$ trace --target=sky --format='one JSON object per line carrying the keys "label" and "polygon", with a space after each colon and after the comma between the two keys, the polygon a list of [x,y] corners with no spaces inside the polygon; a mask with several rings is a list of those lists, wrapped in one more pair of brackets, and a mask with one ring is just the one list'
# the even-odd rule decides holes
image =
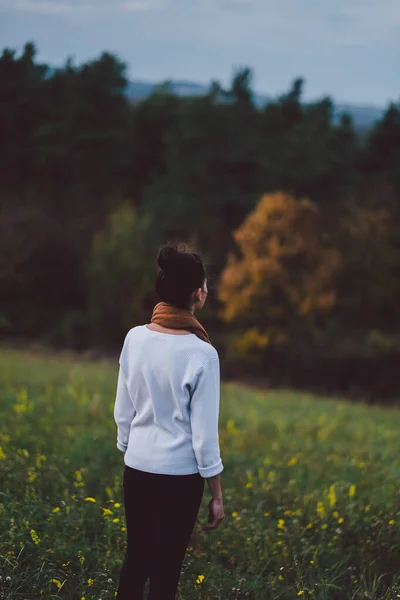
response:
{"label": "sky", "polygon": [[70,56],[78,63],[97,58],[102,51],[112,51],[127,64],[129,79],[156,82],[174,79],[202,83],[217,80],[228,86],[235,68],[248,65],[254,72],[253,87],[257,92],[273,96],[287,92],[296,76],[305,78],[304,98],[308,100],[330,95],[335,101],[384,106],[390,101],[400,101],[400,0],[0,0],[0,49],[7,47],[20,51],[28,40],[35,42],[38,50],[38,59],[53,66],[61,66]]}

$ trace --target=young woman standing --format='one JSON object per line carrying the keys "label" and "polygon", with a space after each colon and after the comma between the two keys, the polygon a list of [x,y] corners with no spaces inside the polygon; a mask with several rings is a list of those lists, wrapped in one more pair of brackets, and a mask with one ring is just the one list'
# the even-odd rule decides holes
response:
{"label": "young woman standing", "polygon": [[224,513],[220,477],[223,467],[220,455],[218,428],[220,383],[219,358],[206,332],[194,315],[195,311],[203,307],[208,294],[205,268],[199,254],[168,244],[159,251],[158,262],[160,269],[156,283],[156,290],[161,300],[155,307],[150,324],[134,327],[128,332],[122,348],[114,413],[117,428],[117,446],[124,454],[124,502],[127,530],[127,549],[121,570],[117,600],[142,600],[145,583],[149,577],[149,600],[175,600],[183,560],[199,510],[206,480],[212,495],[209,505],[209,520],[203,528],[207,532],[216,528],[224,518]]}

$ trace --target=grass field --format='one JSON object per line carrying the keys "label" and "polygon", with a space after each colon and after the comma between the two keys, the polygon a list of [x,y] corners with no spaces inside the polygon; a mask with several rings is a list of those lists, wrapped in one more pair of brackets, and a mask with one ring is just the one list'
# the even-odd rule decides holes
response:
{"label": "grass field", "polygon": [[[182,572],[179,599],[297,599],[394,599],[400,597],[400,512],[399,489],[400,461],[400,412],[313,397],[293,392],[259,392],[226,384],[222,390],[220,421],[221,451],[225,469],[222,475],[226,518],[219,530],[207,535],[200,527],[206,521],[209,493],[207,489]],[[113,418],[117,365],[93,363],[71,358],[42,357],[9,350],[0,350],[0,598],[10,600],[37,599],[93,600],[114,598],[126,537],[122,499],[123,454],[116,449],[116,428]]]}

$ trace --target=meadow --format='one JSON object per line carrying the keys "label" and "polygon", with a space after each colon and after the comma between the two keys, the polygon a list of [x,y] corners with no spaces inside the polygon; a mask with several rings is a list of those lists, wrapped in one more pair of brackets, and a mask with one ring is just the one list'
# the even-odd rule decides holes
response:
{"label": "meadow", "polygon": [[[400,460],[400,411],[287,391],[261,391],[230,384],[222,385],[220,424],[221,451],[225,469],[222,475],[226,518],[220,528],[209,534],[200,529],[207,519],[208,488],[186,557],[180,584],[179,600],[222,599],[287,600],[311,598],[321,600],[400,599],[400,513],[399,490]],[[116,428],[113,417],[118,362],[94,362],[72,356],[48,356],[0,348],[0,599],[5,600],[30,599],[103,600],[114,598],[126,540],[122,495],[123,455],[116,447]]]}

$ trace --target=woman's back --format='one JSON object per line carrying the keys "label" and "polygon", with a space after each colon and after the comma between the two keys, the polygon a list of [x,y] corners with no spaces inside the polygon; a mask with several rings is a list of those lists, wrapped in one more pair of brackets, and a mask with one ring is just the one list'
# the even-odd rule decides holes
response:
{"label": "woman's back", "polygon": [[[198,338],[195,334],[177,335],[152,330],[145,325],[132,328],[126,336],[120,359],[120,371],[115,408],[115,417],[118,424],[118,443],[121,450],[126,450],[124,460],[128,466],[147,472],[179,475],[199,472],[204,477],[210,477],[222,470],[218,437],[219,388],[219,358],[214,347]],[[126,420],[126,427],[121,420]]]}

